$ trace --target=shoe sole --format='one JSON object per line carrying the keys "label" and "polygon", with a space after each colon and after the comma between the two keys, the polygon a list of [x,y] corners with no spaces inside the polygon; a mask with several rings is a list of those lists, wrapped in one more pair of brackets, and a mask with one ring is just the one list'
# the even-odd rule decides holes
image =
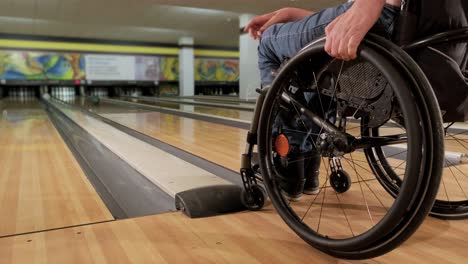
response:
{"label": "shoe sole", "polygon": [[291,196],[282,190],[281,189],[281,193],[283,197],[287,200],[288,200],[292,202],[296,202],[301,200],[302,196],[302,195],[295,196]]}
{"label": "shoe sole", "polygon": [[320,192],[319,188],[315,188],[317,189],[305,190],[303,192],[304,194],[311,195],[315,195],[319,193]]}

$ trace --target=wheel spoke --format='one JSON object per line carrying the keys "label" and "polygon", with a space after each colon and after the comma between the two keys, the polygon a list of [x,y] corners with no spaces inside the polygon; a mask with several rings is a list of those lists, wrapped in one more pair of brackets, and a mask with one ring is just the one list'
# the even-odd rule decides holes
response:
{"label": "wheel spoke", "polygon": [[[364,180],[364,178],[358,173],[356,176],[359,178],[361,178],[361,181],[365,183],[368,188],[373,194],[382,206],[388,213],[388,209],[381,200],[379,196],[375,193],[369,184],[367,182],[370,180]],[[350,160],[346,158],[344,158],[347,163],[351,166],[353,166],[350,164]]]}
{"label": "wheel spoke", "polygon": [[323,114],[327,114],[330,110],[333,103],[334,99],[336,95],[338,84],[341,77],[342,72],[343,68],[345,62],[343,60],[341,63],[340,70],[338,74],[338,77],[336,81],[334,89],[332,94],[332,98],[330,102],[326,113]]}
{"label": "wheel spoke", "polygon": [[[326,185],[328,182],[328,176],[327,179],[324,184],[320,187],[319,192],[312,201],[309,206],[307,210],[301,219],[302,223],[303,222],[309,212],[316,200],[319,196],[321,194],[322,190],[326,189]],[[322,160],[322,164],[325,164],[323,160],[323,157]],[[328,172],[328,168],[326,167],[325,167],[327,172]]]}
{"label": "wheel spoke", "polygon": [[[320,226],[323,212],[325,199],[326,195],[327,188],[323,188],[324,192],[322,201],[321,206],[318,225],[317,230],[318,233],[320,230]],[[328,181],[328,177],[325,183],[325,185]]]}
{"label": "wheel spoke", "polygon": [[341,202],[341,198],[340,200],[338,193],[335,192],[336,197],[339,203],[340,207],[343,212],[345,218],[348,226],[350,230],[353,237],[355,237],[355,235],[353,231],[352,227],[345,210]]}
{"label": "wheel spoke", "polygon": [[296,132],[299,133],[312,135],[316,136],[320,135],[318,134],[311,133],[304,131],[297,130],[286,128],[281,129],[284,131],[292,132]]}
{"label": "wheel spoke", "polygon": [[[363,198],[366,205],[367,211],[373,226],[375,225],[374,221],[372,217],[368,203],[366,198],[365,197],[363,189],[361,183],[361,181],[358,176],[358,181],[362,195]],[[357,166],[352,166],[357,176],[359,174],[356,168],[356,167]],[[350,154],[351,160],[353,163],[353,165],[354,165],[354,160],[352,156],[352,154]]]}
{"label": "wheel spoke", "polygon": [[318,148],[316,146],[316,142],[313,140],[312,135],[310,131],[312,131],[311,128],[310,128],[307,126],[302,118],[300,118],[302,115],[295,104],[296,103],[290,103],[290,105],[292,105],[295,111],[299,117],[300,121],[306,130],[310,132],[307,132],[307,137],[310,137],[312,144],[313,142],[314,148]]}
{"label": "wheel spoke", "polygon": [[443,189],[447,198],[447,202],[451,203],[450,202],[450,200],[447,189],[446,187],[444,178],[442,176],[441,183],[442,187],[443,185]]}
{"label": "wheel spoke", "polygon": [[325,114],[322,101],[321,96],[320,90],[317,79],[316,80],[316,76],[315,71],[313,71],[314,83],[315,81],[316,88],[318,95],[320,105],[322,113]]}
{"label": "wheel spoke", "polygon": [[316,155],[306,156],[302,157],[304,158],[290,159],[288,160],[288,164],[292,164],[297,162],[309,160],[315,157],[321,156],[318,154],[314,154]]}
{"label": "wheel spoke", "polygon": [[453,139],[454,140],[458,142],[459,144],[460,142],[460,147],[461,145],[464,149],[468,150],[468,147],[461,143],[460,140],[451,135],[451,136]]}
{"label": "wheel spoke", "polygon": [[468,134],[468,131],[464,131],[457,133],[451,135],[454,136],[455,136],[463,134]]}
{"label": "wheel spoke", "polygon": [[[458,186],[465,197],[465,199],[468,199],[468,198],[465,192],[458,179],[455,175],[454,170],[453,172],[452,167],[455,167],[456,169],[456,166],[448,166],[448,168],[450,171]],[[447,158],[446,161],[448,164],[452,164],[451,163]],[[464,173],[460,171],[466,178],[468,176],[464,174]],[[445,177],[442,177],[442,181],[444,178]],[[448,198],[448,193],[447,196]],[[449,198],[448,199],[449,201]]]}

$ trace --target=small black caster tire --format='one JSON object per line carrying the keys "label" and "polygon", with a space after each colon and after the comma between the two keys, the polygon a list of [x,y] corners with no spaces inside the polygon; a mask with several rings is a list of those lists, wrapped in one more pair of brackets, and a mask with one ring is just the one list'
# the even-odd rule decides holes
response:
{"label": "small black caster tire", "polygon": [[348,191],[350,189],[351,185],[351,178],[348,173],[342,170],[337,170],[339,171],[333,172],[330,176],[330,183],[332,187],[336,193],[344,193]]}
{"label": "small black caster tire", "polygon": [[241,196],[241,200],[244,206],[248,209],[252,211],[258,211],[262,209],[264,207],[266,198],[266,193],[264,189],[264,188],[259,185],[252,185],[251,188],[251,192],[250,196],[249,193],[245,190],[243,190]]}

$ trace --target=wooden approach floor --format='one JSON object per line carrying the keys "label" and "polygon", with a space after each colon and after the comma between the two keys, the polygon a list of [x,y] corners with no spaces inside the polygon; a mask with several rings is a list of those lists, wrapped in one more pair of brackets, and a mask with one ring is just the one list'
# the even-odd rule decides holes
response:
{"label": "wooden approach floor", "polygon": [[37,101],[26,105],[4,100],[0,100],[1,115],[0,122],[0,237],[4,236],[83,224],[113,220],[112,216],[97,194],[59,134]]}
{"label": "wooden approach floor", "polygon": [[397,249],[381,257],[362,261],[351,261],[335,259],[312,248],[291,232],[270,206],[259,212],[243,212],[235,214],[201,219],[190,219],[180,213],[171,213],[59,230],[0,239],[0,263],[308,263],[465,263],[468,258],[466,247],[468,240],[468,228],[467,221],[444,221],[432,218],[428,218],[421,228],[407,242]]}

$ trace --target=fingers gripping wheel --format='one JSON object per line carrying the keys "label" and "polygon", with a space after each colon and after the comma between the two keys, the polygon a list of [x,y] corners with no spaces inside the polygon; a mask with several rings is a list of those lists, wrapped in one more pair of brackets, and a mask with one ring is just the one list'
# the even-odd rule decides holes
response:
{"label": "fingers gripping wheel", "polygon": [[245,207],[250,210],[255,211],[261,210],[264,206],[266,198],[266,193],[264,189],[264,188],[259,185],[252,185],[249,191],[247,191],[244,189],[242,193],[241,200]]}
{"label": "fingers gripping wheel", "polygon": [[[258,137],[259,160],[265,187],[273,205],[286,223],[307,243],[327,253],[341,258],[360,259],[379,256],[395,248],[410,236],[420,225],[429,212],[438,190],[442,165],[443,135],[440,112],[429,84],[418,67],[403,63],[403,59],[414,62],[397,47],[390,43],[391,52],[381,46],[388,41],[376,37],[375,42],[365,41],[361,48],[360,61],[364,63],[355,68],[356,64],[333,60],[323,51],[324,39],[320,40],[300,52],[282,68],[271,87],[264,101],[259,123]],[[302,196],[299,201],[291,202],[284,198],[283,181],[299,175],[281,167],[278,155],[287,153],[288,168],[295,164],[304,164],[303,169],[314,159],[328,160],[333,162],[321,162],[318,170],[319,184],[318,193]],[[401,181],[398,192],[392,194],[378,181],[363,151],[382,147],[403,147],[408,154],[404,157],[394,156],[390,162],[398,168]],[[284,148],[286,141],[278,137],[277,116],[283,112],[294,113],[300,124],[284,126],[281,132],[286,134],[291,149]],[[383,128],[389,128],[385,135],[366,134],[365,130]],[[368,67],[373,66],[373,74],[363,74]],[[370,86],[379,87],[378,91],[371,90]],[[361,79],[370,77],[378,80]],[[305,168],[304,175],[309,173]]]}

